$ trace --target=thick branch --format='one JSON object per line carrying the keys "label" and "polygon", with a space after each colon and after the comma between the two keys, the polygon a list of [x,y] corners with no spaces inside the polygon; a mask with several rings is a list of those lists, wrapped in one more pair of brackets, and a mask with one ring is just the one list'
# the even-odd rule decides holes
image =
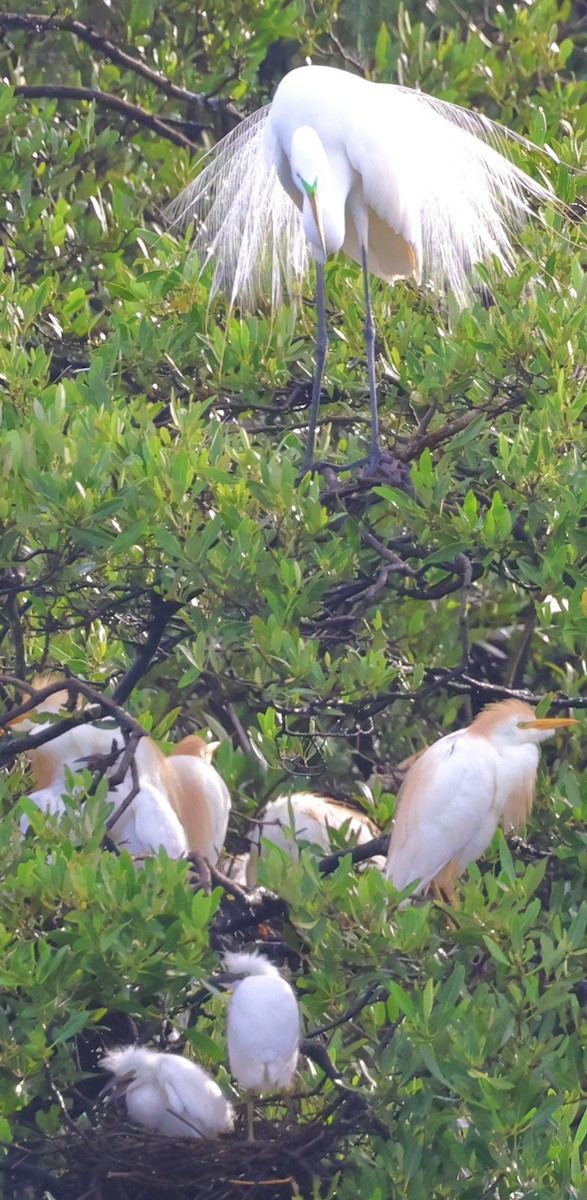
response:
{"label": "thick branch", "polygon": [[350,854],[353,865],[379,855],[386,855],[389,842],[389,834],[382,834],[362,844],[351,848],[342,849],[320,859],[318,864],[320,872],[323,876],[327,876],[336,870],[342,858]]}
{"label": "thick branch", "polygon": [[95,688],[79,679],[63,678],[36,690],[27,682],[7,674],[0,674],[0,684],[11,686],[30,695],[31,699],[5,713],[0,715],[0,729],[6,728],[16,719],[33,711],[46,699],[57,692],[68,691],[70,698],[81,695],[90,701],[87,707],[74,713],[69,717],[38,733],[16,738],[6,736],[0,743],[0,764],[11,761],[20,752],[35,749],[54,740],[75,727],[93,722],[107,715],[115,719],[123,733],[129,736],[134,734],[138,739],[146,735],[144,728],[123,709],[110,699],[97,693]]}
{"label": "thick branch", "polygon": [[131,693],[138,682],[147,671],[163,637],[170,620],[177,612],[181,606],[176,601],[166,601],[161,597],[155,594],[151,599],[152,616],[146,641],[137,654],[130,668],[120,680],[113,693],[113,699],[117,704],[125,701]]}
{"label": "thick branch", "polygon": [[212,124],[209,116],[220,113],[228,115],[235,126],[242,119],[227,101],[209,97],[203,93],[194,93],[177,85],[139,59],[130,54],[90,27],[68,16],[48,15],[33,13],[0,13],[0,30],[23,29],[42,35],[48,31],[56,30],[71,33],[102,54],[110,61],[146,79],[161,92],[198,110],[198,116],[204,124]]}
{"label": "thick branch", "polygon": [[474,408],[458,415],[439,428],[430,431],[426,431],[421,435],[417,434],[402,446],[397,446],[394,450],[396,457],[402,462],[408,463],[419,458],[425,449],[434,449],[466,428],[475,420],[482,416],[494,418],[523,404],[523,397],[516,394],[507,398],[495,406],[487,405]]}
{"label": "thick branch", "polygon": [[18,85],[15,89],[15,95],[31,98],[51,98],[67,100],[79,100],[96,103],[119,112],[127,119],[146,127],[180,147],[193,151],[197,148],[195,143],[168,125],[158,117],[116,95],[94,88],[80,87],[65,85]]}

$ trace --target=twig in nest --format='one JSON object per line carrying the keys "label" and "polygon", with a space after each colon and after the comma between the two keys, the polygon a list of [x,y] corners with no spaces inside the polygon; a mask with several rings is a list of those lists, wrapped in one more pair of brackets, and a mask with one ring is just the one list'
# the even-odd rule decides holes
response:
{"label": "twig in nest", "polygon": [[285,1116],[278,1121],[257,1120],[258,1139],[251,1144],[237,1135],[225,1135],[217,1139],[171,1138],[131,1127],[110,1111],[96,1127],[70,1128],[57,1137],[36,1137],[28,1142],[12,1146],[2,1164],[11,1200],[22,1197],[24,1188],[39,1200],[47,1187],[60,1200],[92,1200],[99,1196],[115,1200],[231,1200],[290,1200],[293,1194],[312,1195],[336,1175],[349,1137],[363,1136],[373,1128],[373,1116],[365,1106],[364,1098],[355,1092],[337,1096],[334,1103],[315,1113],[314,1120],[299,1122]]}
{"label": "twig in nest", "polygon": [[[140,790],[140,783],[134,754],[136,747],[136,743],[132,750],[132,755],[130,758],[130,766],[132,785],[128,793],[124,799],[106,821],[106,829],[107,833],[112,830],[122,815],[125,813]],[[132,741],[132,736],[125,751],[125,757],[130,745]]]}

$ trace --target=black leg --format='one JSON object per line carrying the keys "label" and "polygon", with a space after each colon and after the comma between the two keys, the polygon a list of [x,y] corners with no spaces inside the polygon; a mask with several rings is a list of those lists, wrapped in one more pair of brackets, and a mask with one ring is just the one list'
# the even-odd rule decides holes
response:
{"label": "black leg", "polygon": [[323,374],[328,342],[328,336],[326,316],[324,263],[316,262],[316,300],[317,322],[316,347],[316,359],[312,393],[310,416],[305,454],[298,478],[302,478],[311,467],[314,460],[315,438],[319,407]]}
{"label": "black leg", "polygon": [[376,380],[375,372],[374,326],[370,301],[369,280],[366,248],[361,246],[361,258],[363,274],[365,306],[365,323],[364,328],[368,373],[371,420],[371,436],[369,457],[376,461],[380,455]]}

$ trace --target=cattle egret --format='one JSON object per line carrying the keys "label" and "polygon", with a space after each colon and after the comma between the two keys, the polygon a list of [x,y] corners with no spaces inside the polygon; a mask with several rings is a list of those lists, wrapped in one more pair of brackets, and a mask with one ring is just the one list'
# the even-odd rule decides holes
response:
{"label": "cattle egret", "polygon": [[308,843],[328,854],[333,848],[330,835],[333,830],[342,830],[351,850],[354,844],[364,844],[377,836],[378,831],[366,815],[345,804],[329,798],[304,792],[277,797],[266,805],[260,814],[258,823],[250,832],[251,849],[247,869],[247,881],[250,886],[255,886],[258,880],[258,860],[264,851],[263,841],[267,841],[283,849],[294,861],[298,859],[300,843]]}
{"label": "cattle egret", "polygon": [[135,1123],[155,1132],[172,1137],[202,1137],[213,1138],[232,1129],[234,1118],[233,1109],[212,1077],[200,1066],[184,1057],[157,1052],[146,1048],[131,1045],[108,1051],[99,1065],[117,1078],[113,1090],[124,1094],[129,1117]]}
{"label": "cattle egret", "polygon": [[[155,853],[162,847],[170,858],[182,858],[188,855],[188,844],[184,828],[170,805],[167,797],[161,790],[148,782],[139,778],[140,788],[128,807],[123,811],[109,831],[110,835],[120,847],[126,849],[140,864],[140,855]],[[124,793],[130,782],[127,777],[125,785],[114,793],[111,789],[108,797],[114,799],[114,809],[124,798]]]}
{"label": "cattle egret", "polygon": [[289,292],[306,271],[311,250],[317,269],[317,329],[316,362],[308,440],[301,473],[310,468],[327,343],[324,274],[325,257],[342,249],[363,268],[366,314],[365,327],[371,411],[371,443],[368,461],[380,462],[378,435],[373,326],[369,297],[368,272],[390,282],[402,277],[453,292],[462,306],[472,294],[468,277],[474,264],[498,262],[508,271],[514,260],[512,237],[529,215],[531,201],[548,202],[553,196],[500,153],[510,140],[524,141],[480,115],[404,87],[370,82],[346,71],[322,66],[304,66],[289,73],[279,84],[272,104],[253,114],[210,153],[207,166],[169,208],[170,221],[194,222],[196,248],[216,261],[213,287],[225,290],[232,301],[251,307],[266,293],[274,305],[280,302],[284,283]]}
{"label": "cattle egret", "polygon": [[504,829],[518,830],[524,826],[532,809],[539,758],[538,744],[549,737],[559,728],[576,724],[576,720],[565,718],[537,718],[531,706],[519,700],[511,699],[487,705],[469,727],[443,737],[423,752],[412,765],[399,791],[397,810],[384,871],[400,892],[412,885],[412,894],[424,894],[432,889],[438,897],[443,891],[452,903],[456,901],[455,881],[469,863],[483,855],[500,823]]}
{"label": "cattle egret", "polygon": [[221,743],[217,742],[207,743],[197,735],[189,735],[174,747],[169,758],[165,760],[169,776],[174,780],[170,790],[171,802],[185,830],[189,850],[200,854],[215,866],[218,860],[225,841],[231,805],[230,794],[221,776],[211,762],[212,754]]}
{"label": "cattle egret", "polygon": [[[284,980],[275,966],[263,955],[228,951],[224,956],[224,963],[230,977],[243,976],[234,982],[233,991],[228,1004],[227,1041],[230,1070],[240,1085],[250,1092],[269,1093],[290,1089],[297,1068],[300,1034],[300,1015],[297,1000],[291,986]],[[254,1103],[250,1095],[247,1101],[248,1139],[253,1140]]]}
{"label": "cattle egret", "polygon": [[[168,758],[150,736],[141,737],[136,747],[135,760],[139,789],[130,805],[115,823],[110,832],[114,841],[136,855],[156,852],[161,845],[172,858],[180,857],[193,850],[216,864],[225,837],[230,807],[230,796],[224,782],[209,760],[218,743],[209,744],[192,734],[176,745]],[[125,748],[120,728],[87,723],[65,732],[39,748],[26,751],[38,787],[29,796],[44,811],[60,814],[65,810],[63,797],[67,792],[64,769],[75,771],[88,760]],[[38,705],[34,712],[66,715],[69,694],[64,691],[54,693]],[[14,719],[13,726],[25,732],[41,732],[52,724],[34,721],[26,715]],[[132,783],[130,768],[122,784],[108,793],[115,809],[119,807]],[[55,676],[46,675],[33,679],[33,685],[37,690],[55,680]],[[23,816],[20,827],[25,832],[29,822]],[[118,763],[114,763],[106,775],[116,772]]]}

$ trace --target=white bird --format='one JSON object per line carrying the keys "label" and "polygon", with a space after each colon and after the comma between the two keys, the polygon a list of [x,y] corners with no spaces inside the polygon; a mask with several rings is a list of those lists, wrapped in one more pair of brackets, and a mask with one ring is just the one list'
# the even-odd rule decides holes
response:
{"label": "white bird", "polygon": [[341,249],[363,267],[366,310],[365,324],[371,411],[371,443],[369,461],[379,461],[373,325],[369,297],[368,272],[388,282],[405,277],[443,291],[451,289],[462,306],[472,294],[468,277],[474,264],[498,261],[506,271],[513,266],[512,236],[530,214],[530,201],[550,202],[554,196],[500,153],[510,140],[530,144],[478,114],[404,87],[370,82],[348,72],[318,65],[294,69],[279,84],[272,104],[253,114],[211,151],[207,166],[167,210],[170,222],[195,222],[195,247],[216,261],[213,285],[250,308],[267,292],[274,306],[280,302],[284,283],[289,293],[307,270],[310,248],[317,267],[317,329],[316,362],[308,439],[302,473],[311,465],[327,338],[324,283],[324,259]]}
{"label": "white bird", "polygon": [[[224,956],[224,964],[230,977],[245,976],[234,983],[228,1006],[227,1029],[227,1042],[230,1070],[240,1085],[250,1092],[269,1093],[289,1089],[296,1073],[299,1053],[300,1029],[300,1015],[297,1000],[292,988],[280,974],[279,970],[263,955],[240,952],[227,952]],[[253,1140],[253,1099],[249,1097],[247,1103],[249,1140]]]}
{"label": "white bird", "polygon": [[[147,736],[140,738],[134,753],[139,789],[128,808],[118,818],[110,832],[114,841],[135,855],[156,852],[161,845],[172,858],[182,857],[189,851],[196,851],[216,864],[224,841],[231,804],[228,789],[209,760],[218,743],[209,743],[191,734],[175,746],[168,758],[153,739]],[[67,731],[36,749],[26,751],[38,787],[29,795],[40,809],[61,815],[65,810],[63,796],[68,793],[64,769],[79,770],[87,760],[125,749],[120,727],[86,723]],[[68,693],[58,690],[36,706],[35,714],[67,715]],[[25,714],[11,722],[12,727],[25,732],[42,732],[54,723],[35,721]],[[114,811],[120,806],[131,785],[132,775],[130,767],[123,782],[109,792]],[[59,679],[53,674],[34,677],[32,686],[37,690]],[[106,772],[110,775],[118,770],[116,761]],[[20,830],[26,831],[28,820],[23,816]]]}
{"label": "white bird", "polygon": [[[171,807],[165,794],[157,787],[145,780],[139,780],[140,784],[138,791],[127,808],[123,811],[109,831],[110,835],[120,847],[127,850],[135,859],[137,865],[142,865],[141,856],[145,854],[155,854],[162,847],[169,857],[179,859],[188,855],[188,843],[185,831],[178,817]],[[109,796],[114,802],[114,811],[122,802],[131,782],[127,777],[125,784],[114,792],[110,789]]]}
{"label": "white bird", "polygon": [[482,855],[489,845],[497,828],[519,830],[525,825],[533,805],[539,757],[538,744],[552,735],[556,729],[578,723],[570,718],[537,718],[533,708],[525,702],[512,699],[487,705],[469,727],[444,736],[424,751],[414,762],[399,790],[397,812],[392,830],[385,872],[400,892],[412,885],[412,894],[423,894],[432,889],[437,896],[444,892],[454,904],[456,879],[469,863]]}
{"label": "white bird", "polygon": [[172,1137],[200,1137],[213,1138],[233,1128],[234,1112],[215,1080],[199,1065],[181,1056],[162,1053],[130,1044],[107,1052],[101,1060],[100,1066],[114,1075],[117,1081],[113,1090],[124,1094],[129,1117],[135,1123],[155,1132]]}
{"label": "white bird", "polygon": [[283,849],[295,862],[299,857],[300,843],[307,843],[328,854],[332,848],[331,830],[342,830],[350,847],[364,844],[378,835],[378,830],[366,815],[347,805],[334,799],[305,792],[279,796],[268,803],[259,815],[258,823],[251,829],[249,835],[251,846],[247,869],[247,881],[250,886],[255,886],[258,880],[258,861],[264,852],[264,841],[269,842]]}
{"label": "white bird", "polygon": [[174,746],[166,761],[171,802],[185,830],[189,850],[197,852],[215,866],[218,860],[225,841],[231,805],[230,794],[221,776],[211,762],[212,755],[221,743],[217,742],[208,743],[196,735],[189,735]]}

